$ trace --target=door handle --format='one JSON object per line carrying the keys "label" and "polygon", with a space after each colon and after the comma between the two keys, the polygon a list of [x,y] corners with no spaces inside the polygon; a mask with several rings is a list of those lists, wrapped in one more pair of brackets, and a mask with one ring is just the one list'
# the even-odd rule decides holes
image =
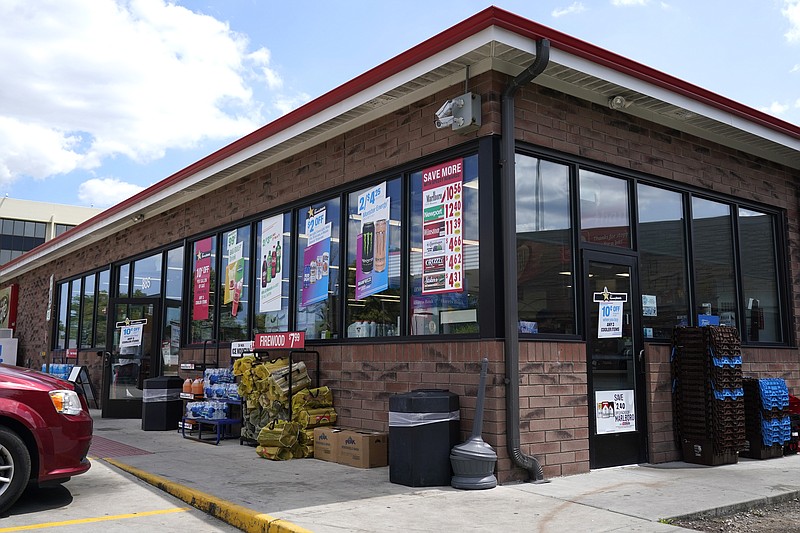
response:
{"label": "door handle", "polygon": [[640,365],[642,364],[644,355],[644,349],[641,349],[638,354],[638,361]]}

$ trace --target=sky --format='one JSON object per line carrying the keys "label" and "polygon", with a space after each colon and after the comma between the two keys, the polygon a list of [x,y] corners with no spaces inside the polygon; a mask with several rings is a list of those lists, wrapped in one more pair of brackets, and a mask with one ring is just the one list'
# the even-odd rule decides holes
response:
{"label": "sky", "polygon": [[407,1],[384,4],[375,1],[245,0],[0,0],[0,194],[14,198],[104,208],[119,202],[480,11],[494,5],[795,124],[800,124],[800,0],[513,0]]}

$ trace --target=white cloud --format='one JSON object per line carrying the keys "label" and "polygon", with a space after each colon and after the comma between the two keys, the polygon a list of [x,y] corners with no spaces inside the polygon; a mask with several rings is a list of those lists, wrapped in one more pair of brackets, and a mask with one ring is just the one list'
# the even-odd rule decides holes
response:
{"label": "white cloud", "polygon": [[551,14],[555,18],[572,14],[576,14],[584,12],[586,9],[585,5],[581,2],[575,2],[569,6],[565,8],[554,9]]}
{"label": "white cloud", "polygon": [[790,73],[800,72],[800,64],[795,64],[790,71]]}
{"label": "white cloud", "polygon": [[800,41],[800,0],[784,0],[784,9],[781,10],[782,14],[788,19],[791,27],[785,36],[789,42],[795,42]]}
{"label": "white cloud", "polygon": [[123,182],[115,178],[105,178],[103,179],[91,179],[81,183],[78,189],[78,197],[85,205],[92,205],[96,207],[107,207],[118,203],[143,190],[144,187],[129,183]]}
{"label": "white cloud", "polygon": [[639,5],[644,6],[648,4],[649,0],[611,0],[612,5],[616,7],[631,6]]}
{"label": "white cloud", "polygon": [[759,109],[764,112],[769,113],[775,116],[779,116],[783,114],[789,110],[790,106],[786,104],[783,104],[779,102],[774,102],[768,106]]}
{"label": "white cloud", "polygon": [[312,98],[307,94],[301,93],[294,96],[280,95],[274,99],[273,106],[280,114],[284,115],[308,102]]}
{"label": "white cloud", "polygon": [[0,5],[0,19],[4,28],[0,34],[0,111],[0,184],[8,184],[23,176],[41,179],[79,169],[97,168],[105,159],[122,155],[142,164],[163,157],[168,148],[191,148],[208,139],[232,139],[248,133],[264,123],[261,105],[254,101],[252,83],[272,89],[281,88],[281,77],[269,67],[270,53],[264,47],[251,53],[247,38],[230,30],[228,24],[162,0],[4,0]]}

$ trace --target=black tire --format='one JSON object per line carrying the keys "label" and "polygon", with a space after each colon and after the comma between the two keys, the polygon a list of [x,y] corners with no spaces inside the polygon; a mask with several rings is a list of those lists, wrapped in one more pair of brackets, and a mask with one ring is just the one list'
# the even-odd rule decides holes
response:
{"label": "black tire", "polygon": [[28,485],[31,469],[31,461],[29,452],[23,441],[16,433],[5,427],[0,427],[0,514],[4,513],[7,509],[13,505],[22,494]]}

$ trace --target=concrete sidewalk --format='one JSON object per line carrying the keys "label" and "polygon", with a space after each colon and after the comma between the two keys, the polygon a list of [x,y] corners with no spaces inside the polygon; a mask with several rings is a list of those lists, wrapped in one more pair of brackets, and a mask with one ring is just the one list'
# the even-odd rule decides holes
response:
{"label": "concrete sidewalk", "polygon": [[800,495],[800,454],[761,461],[741,458],[737,464],[709,467],[678,462],[659,465],[644,465],[597,470],[589,473],[553,479],[547,484],[519,483],[482,490],[459,490],[448,487],[416,488],[390,483],[388,468],[360,469],[314,459],[272,461],[259,458],[252,447],[240,445],[238,439],[224,440],[215,445],[182,438],[178,431],[142,431],[140,420],[101,419],[99,411],[95,411],[95,440],[89,455],[121,468],[246,531],[312,531],[318,533],[367,532],[446,532],[487,530],[517,532],[584,531],[689,531],[667,524],[669,518],[700,513],[712,513],[749,506],[756,502],[775,501]]}

